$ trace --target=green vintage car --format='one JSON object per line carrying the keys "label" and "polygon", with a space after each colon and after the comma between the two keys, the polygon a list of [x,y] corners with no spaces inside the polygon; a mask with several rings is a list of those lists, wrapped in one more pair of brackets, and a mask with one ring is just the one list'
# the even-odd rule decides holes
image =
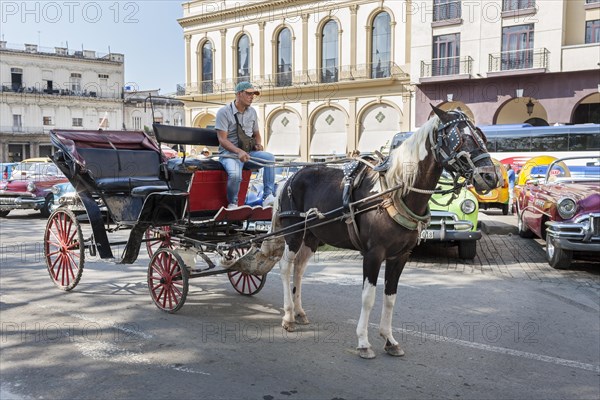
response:
{"label": "green vintage car", "polygon": [[[421,237],[425,242],[434,241],[444,242],[445,244],[458,246],[458,254],[461,259],[474,259],[476,255],[476,243],[482,236],[481,231],[477,229],[478,215],[478,203],[476,198],[468,189],[462,188],[457,198],[453,200],[450,204],[446,205],[453,194],[434,194],[429,203],[431,211],[431,222],[427,229],[421,232]],[[438,188],[445,189],[451,188],[452,181],[449,175],[444,172],[440,180]]]}

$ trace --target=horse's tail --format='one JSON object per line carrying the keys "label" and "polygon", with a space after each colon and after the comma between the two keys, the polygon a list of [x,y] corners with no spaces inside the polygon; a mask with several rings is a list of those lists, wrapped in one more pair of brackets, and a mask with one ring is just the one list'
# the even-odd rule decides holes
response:
{"label": "horse's tail", "polygon": [[[283,236],[279,236],[275,236],[264,240],[261,246],[261,253],[268,257],[282,257],[285,245],[285,240]],[[281,220],[279,216],[279,212],[281,193],[288,182],[284,184],[279,185],[273,207],[270,233],[277,232],[281,227]]]}

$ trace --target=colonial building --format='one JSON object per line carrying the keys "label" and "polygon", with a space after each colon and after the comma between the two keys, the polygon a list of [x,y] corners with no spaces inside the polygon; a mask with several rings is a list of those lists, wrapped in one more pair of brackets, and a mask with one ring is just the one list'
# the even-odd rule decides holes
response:
{"label": "colonial building", "polygon": [[502,0],[488,1],[424,0],[410,4],[411,81],[416,83],[416,126],[423,124],[430,114],[429,102],[449,109],[459,106],[473,116],[477,124],[529,123],[536,125],[600,122],[600,0]]}
{"label": "colonial building", "polygon": [[262,88],[262,95],[255,101],[268,150],[279,156],[307,160],[342,155],[355,149],[366,153],[378,149],[397,132],[411,130],[423,124],[431,114],[430,104],[448,108],[460,106],[479,124],[529,123],[538,124],[600,122],[599,64],[600,60],[600,0],[490,0],[486,1],[432,0],[413,1],[359,0],[320,2],[297,0],[209,1],[197,0],[183,3],[183,16],[179,21],[185,37],[186,82],[180,98],[186,101],[186,119],[194,126],[212,126],[219,106],[233,100],[235,83],[248,79]]}
{"label": "colonial building", "polygon": [[384,146],[396,132],[409,129],[415,123],[411,121],[410,82],[407,64],[410,60],[410,21],[404,18],[397,1],[357,1],[319,2],[303,0],[239,1],[196,1],[183,3],[183,17],[179,21],[184,31],[186,55],[186,83],[181,99],[186,101],[186,119],[194,126],[212,126],[219,106],[234,100],[234,87],[238,82],[249,80],[262,89],[262,95],[254,101],[259,114],[260,125],[268,150],[280,157],[313,160],[342,156],[351,151],[371,152]]}
{"label": "colonial building", "polygon": [[125,128],[129,130],[143,130],[150,134],[153,122],[170,125],[180,126],[184,126],[184,103],[174,98],[167,96],[161,96],[158,90],[152,90],[130,91],[124,91],[124,100]]}
{"label": "colonial building", "polygon": [[102,54],[89,50],[76,51],[61,47],[56,47],[52,49],[40,48],[36,45],[14,46],[0,41],[0,161],[19,161],[26,158],[49,155],[53,152],[48,133],[52,129],[123,129],[123,107],[122,90],[124,82],[124,55],[116,53]]}

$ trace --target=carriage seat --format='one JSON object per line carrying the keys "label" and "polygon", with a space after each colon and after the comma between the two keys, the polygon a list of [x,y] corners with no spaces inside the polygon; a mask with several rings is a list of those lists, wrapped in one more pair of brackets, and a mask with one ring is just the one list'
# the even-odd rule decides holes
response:
{"label": "carriage seat", "polygon": [[169,171],[181,172],[186,173],[191,173],[195,171],[218,170],[224,170],[223,166],[218,160],[210,159],[188,158],[174,158],[167,161],[167,167]]}
{"label": "carriage seat", "polygon": [[134,188],[143,187],[153,187],[153,191],[161,190],[169,190],[166,182],[160,178],[160,172],[161,158],[159,153],[151,150],[137,150],[78,148],[77,151],[84,160],[86,167],[99,190],[106,192],[132,192]]}

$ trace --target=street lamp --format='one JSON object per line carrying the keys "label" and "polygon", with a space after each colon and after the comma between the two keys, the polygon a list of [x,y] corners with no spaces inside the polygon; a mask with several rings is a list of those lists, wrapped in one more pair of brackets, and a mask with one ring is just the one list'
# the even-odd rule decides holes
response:
{"label": "street lamp", "polygon": [[530,97],[529,100],[525,105],[526,105],[527,113],[530,117],[533,112],[534,104],[531,99]]}

